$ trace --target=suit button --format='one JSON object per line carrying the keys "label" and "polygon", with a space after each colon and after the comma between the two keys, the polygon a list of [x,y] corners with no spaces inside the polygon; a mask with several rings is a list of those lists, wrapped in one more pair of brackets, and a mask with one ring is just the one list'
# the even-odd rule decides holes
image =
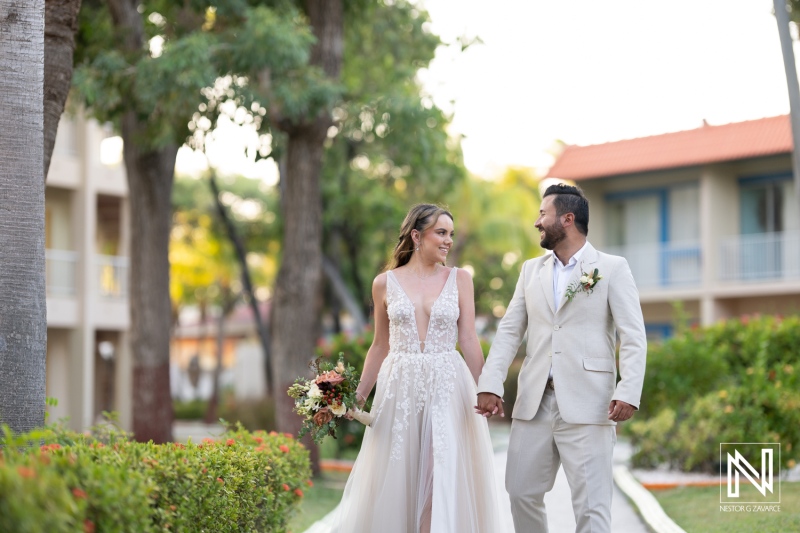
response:
{"label": "suit button", "polygon": [[555,331],[559,331],[560,327],[559,325],[554,325],[554,329]]}

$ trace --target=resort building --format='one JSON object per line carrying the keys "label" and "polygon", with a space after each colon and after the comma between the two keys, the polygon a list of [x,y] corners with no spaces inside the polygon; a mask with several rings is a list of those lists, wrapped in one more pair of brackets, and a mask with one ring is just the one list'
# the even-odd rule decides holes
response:
{"label": "resort building", "polygon": [[585,192],[591,204],[590,240],[597,249],[627,258],[638,286],[649,337],[658,338],[671,335],[674,319],[673,303],[680,301],[691,322],[706,325],[725,318],[751,314],[787,314],[800,312],[800,204],[792,173],[792,134],[788,115],[717,126],[707,125],[691,130],[589,146],[567,146],[549,171],[547,177],[576,182]]}

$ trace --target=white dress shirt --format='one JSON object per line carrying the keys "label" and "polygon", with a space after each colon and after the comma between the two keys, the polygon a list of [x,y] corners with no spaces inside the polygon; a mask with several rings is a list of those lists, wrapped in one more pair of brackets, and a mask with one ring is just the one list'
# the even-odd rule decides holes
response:
{"label": "white dress shirt", "polygon": [[[567,289],[567,283],[574,269],[580,260],[583,253],[587,246],[588,242],[587,240],[584,245],[571,257],[565,266],[554,253],[552,254],[554,259],[553,286],[554,303],[556,312],[558,311],[561,298]],[[549,374],[549,379],[552,379],[552,362]]]}
{"label": "white dress shirt", "polygon": [[586,248],[588,241],[571,257],[566,265],[561,262],[557,256],[553,253],[554,261],[553,286],[555,310],[558,311],[559,306],[562,295],[566,292],[568,280]]}

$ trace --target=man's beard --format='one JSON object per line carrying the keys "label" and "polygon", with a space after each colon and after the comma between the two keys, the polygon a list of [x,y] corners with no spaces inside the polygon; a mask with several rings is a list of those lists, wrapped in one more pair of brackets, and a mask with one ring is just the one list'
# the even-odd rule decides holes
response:
{"label": "man's beard", "polygon": [[544,235],[539,243],[545,249],[551,250],[566,238],[566,232],[560,222],[561,221],[556,221],[550,228],[543,227]]}

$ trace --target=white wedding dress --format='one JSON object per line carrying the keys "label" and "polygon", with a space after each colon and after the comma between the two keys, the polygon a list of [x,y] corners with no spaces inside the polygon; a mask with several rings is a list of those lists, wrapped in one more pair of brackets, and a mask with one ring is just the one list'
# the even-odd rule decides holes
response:
{"label": "white wedding dress", "polygon": [[390,351],[380,369],[372,411],[373,421],[366,431],[360,452],[347,483],[332,531],[339,533],[418,533],[424,515],[430,515],[431,533],[496,533],[500,530],[492,451],[486,419],[474,413],[476,390],[474,379],[460,354],[455,350],[459,312],[456,270],[454,267],[432,308],[425,343],[420,343],[414,306],[392,271],[387,274],[387,300],[390,325]]}

